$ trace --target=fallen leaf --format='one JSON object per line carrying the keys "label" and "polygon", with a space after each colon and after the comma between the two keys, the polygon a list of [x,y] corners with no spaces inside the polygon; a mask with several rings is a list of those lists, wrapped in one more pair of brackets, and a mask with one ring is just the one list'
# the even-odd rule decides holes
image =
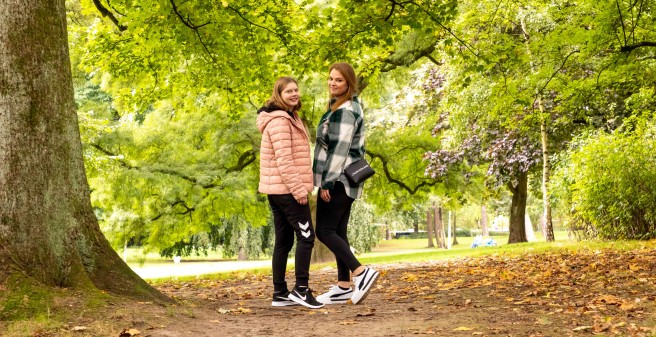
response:
{"label": "fallen leaf", "polygon": [[88,329],[87,327],[81,326],[76,326],[71,329],[73,331],[83,331]]}
{"label": "fallen leaf", "polygon": [[577,327],[572,330],[576,332],[580,331],[584,331],[589,330],[593,328],[592,326],[579,326],[581,327]]}
{"label": "fallen leaf", "polygon": [[357,324],[357,322],[355,321],[342,321],[338,323],[341,325],[350,325]]}
{"label": "fallen leaf", "polygon": [[226,314],[230,312],[231,310],[220,308],[216,310],[218,311],[216,312],[219,312],[221,314]]}
{"label": "fallen leaf", "polygon": [[475,329],[471,328],[470,328],[462,326],[454,329],[452,330],[454,331],[470,331]]}
{"label": "fallen leaf", "polygon": [[239,307],[237,310],[241,313],[246,313],[244,314],[251,313],[252,313],[252,310],[250,309]]}
{"label": "fallen leaf", "polygon": [[418,280],[418,277],[414,274],[409,273],[405,273],[403,277],[402,277],[405,281],[409,282],[413,282]]}
{"label": "fallen leaf", "polygon": [[540,325],[551,325],[553,322],[546,318],[538,318],[537,322],[536,323]]}
{"label": "fallen leaf", "polygon": [[620,305],[620,309],[625,311],[629,311],[634,309],[637,307],[634,304],[630,303],[623,303]]}
{"label": "fallen leaf", "polygon": [[119,337],[129,337],[136,336],[140,335],[140,331],[135,329],[129,329],[125,330],[125,328],[119,335]]}

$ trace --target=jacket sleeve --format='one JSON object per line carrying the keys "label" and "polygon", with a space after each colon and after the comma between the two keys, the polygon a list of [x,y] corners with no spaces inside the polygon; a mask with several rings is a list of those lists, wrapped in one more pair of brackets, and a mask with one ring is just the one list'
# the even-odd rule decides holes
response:
{"label": "jacket sleeve", "polygon": [[297,199],[308,196],[308,192],[304,186],[297,169],[294,164],[291,128],[290,122],[285,118],[282,117],[271,120],[264,131],[268,133],[274,152],[274,156],[278,170],[281,175],[283,182],[287,187],[292,195]]}
{"label": "jacket sleeve", "polygon": [[338,109],[331,115],[328,129],[329,137],[326,162],[322,176],[321,189],[332,189],[335,183],[339,178],[343,171],[350,149],[352,140],[354,136],[356,119],[353,113],[347,109]]}

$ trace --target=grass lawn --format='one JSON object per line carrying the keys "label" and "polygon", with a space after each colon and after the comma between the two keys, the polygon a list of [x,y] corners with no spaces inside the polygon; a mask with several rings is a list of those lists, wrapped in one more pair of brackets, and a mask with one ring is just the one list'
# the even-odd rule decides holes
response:
{"label": "grass lawn", "polygon": [[[620,250],[633,249],[645,244],[644,242],[636,241],[592,242],[578,242],[568,238],[567,232],[559,231],[555,233],[556,241],[551,243],[544,242],[537,232],[537,242],[514,244],[507,244],[508,236],[497,236],[493,237],[498,246],[469,248],[475,237],[458,237],[459,244],[452,246],[450,250],[427,247],[427,239],[402,239],[384,240],[370,252],[356,255],[364,265],[381,265],[388,264],[422,262],[456,258],[476,257],[491,255],[505,255],[512,256],[558,250],[572,251],[611,248]],[[253,261],[239,262],[239,269],[222,272],[215,272],[204,274],[202,278],[214,279],[239,278],[251,274],[270,274],[271,270],[269,266],[263,267],[261,263],[257,267]],[[173,264],[170,259],[161,258],[158,254],[148,254],[141,267],[152,267],[171,268]],[[207,256],[184,258],[185,262],[196,261],[217,262],[222,261],[220,254],[216,252]],[[316,263],[311,266],[312,271],[335,266],[335,262]],[[197,278],[197,275],[191,273],[187,276],[175,277],[178,281]],[[135,249],[132,261],[128,259],[129,264],[134,268],[139,253]],[[158,279],[154,277],[150,281],[157,283],[172,279],[168,278]],[[288,270],[294,269],[293,257],[289,262]],[[269,261],[269,257],[260,261]]]}

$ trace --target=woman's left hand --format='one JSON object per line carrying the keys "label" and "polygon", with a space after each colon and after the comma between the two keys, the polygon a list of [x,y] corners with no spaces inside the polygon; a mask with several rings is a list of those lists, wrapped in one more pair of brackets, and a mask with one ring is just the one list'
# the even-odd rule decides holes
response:
{"label": "woman's left hand", "polygon": [[331,200],[330,191],[325,189],[320,189],[320,196],[323,201],[328,202]]}

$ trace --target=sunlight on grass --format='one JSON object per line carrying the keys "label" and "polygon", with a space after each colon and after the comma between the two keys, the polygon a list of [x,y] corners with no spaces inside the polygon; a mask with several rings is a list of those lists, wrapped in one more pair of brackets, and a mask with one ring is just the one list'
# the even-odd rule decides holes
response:
{"label": "sunlight on grass", "polygon": [[[498,246],[470,248],[474,237],[457,237],[458,244],[452,246],[449,250],[435,247],[428,248],[428,239],[397,239],[381,241],[371,252],[356,255],[364,265],[384,265],[404,263],[419,263],[449,259],[470,258],[489,256],[515,256],[551,252],[555,253],[560,252],[567,253],[596,251],[605,249],[622,250],[629,250],[656,246],[656,240],[648,241],[615,241],[611,242],[589,241],[578,241],[568,238],[567,232],[555,232],[556,242],[544,242],[538,233],[538,242],[507,244],[508,236],[498,236],[492,237]],[[227,271],[201,275],[170,277],[155,279],[149,279],[151,283],[192,281],[199,278],[208,279],[238,279],[254,275],[270,275],[271,271],[270,267],[257,267],[247,266],[245,262],[244,268],[234,271]],[[335,262],[324,262],[311,265],[313,271],[335,266]],[[154,262],[146,262],[146,265],[157,265],[165,262],[170,263],[169,259],[159,259],[153,258]],[[294,269],[293,257],[288,264],[288,271]],[[204,261],[221,261],[215,256]],[[194,260],[204,260],[200,257]],[[188,258],[184,259],[189,262]]]}

